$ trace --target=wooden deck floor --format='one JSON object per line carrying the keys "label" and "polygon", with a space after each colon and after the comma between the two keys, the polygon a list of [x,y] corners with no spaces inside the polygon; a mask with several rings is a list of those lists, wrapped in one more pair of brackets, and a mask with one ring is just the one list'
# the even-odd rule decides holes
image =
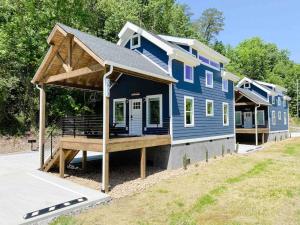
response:
{"label": "wooden deck floor", "polygon": [[[170,135],[145,135],[147,136],[131,137],[125,137],[115,138],[109,139],[107,147],[108,152],[112,152],[123,151],[134,149],[151,147],[171,144],[171,139]],[[89,151],[102,152],[102,139],[91,138],[79,137],[62,137],[60,141],[61,145],[61,148],[71,150],[80,150]]]}
{"label": "wooden deck floor", "polygon": [[[236,128],[236,133],[239,134],[254,134],[256,133],[256,129],[254,128]],[[269,128],[258,128],[258,133],[269,133]]]}

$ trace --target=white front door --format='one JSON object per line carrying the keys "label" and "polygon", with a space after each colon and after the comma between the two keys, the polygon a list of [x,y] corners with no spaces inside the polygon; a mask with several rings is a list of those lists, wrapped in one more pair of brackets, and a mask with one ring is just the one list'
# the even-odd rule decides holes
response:
{"label": "white front door", "polygon": [[143,128],[142,119],[142,99],[131,99],[129,102],[129,134],[132,135],[142,135],[142,126]]}
{"label": "white front door", "polygon": [[244,128],[251,128],[253,127],[252,112],[244,112]]}

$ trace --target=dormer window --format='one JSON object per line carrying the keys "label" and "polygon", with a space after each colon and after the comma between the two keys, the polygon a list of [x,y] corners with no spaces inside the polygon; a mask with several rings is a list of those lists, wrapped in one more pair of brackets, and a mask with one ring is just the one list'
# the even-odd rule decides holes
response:
{"label": "dormer window", "polygon": [[192,83],[194,82],[194,74],[193,67],[188,65],[185,65],[184,68],[184,81]]}
{"label": "dormer window", "polygon": [[135,36],[134,34],[130,40],[130,48],[133,49],[140,47],[140,45],[141,39],[139,34],[135,34]]}
{"label": "dormer window", "polygon": [[244,88],[248,88],[249,89],[250,88],[250,84],[251,83],[247,82],[244,84]]}

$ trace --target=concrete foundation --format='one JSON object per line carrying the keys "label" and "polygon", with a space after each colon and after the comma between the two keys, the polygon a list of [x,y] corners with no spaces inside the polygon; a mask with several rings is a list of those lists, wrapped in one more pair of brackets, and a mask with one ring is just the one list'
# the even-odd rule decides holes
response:
{"label": "concrete foundation", "polygon": [[149,160],[152,160],[154,165],[157,166],[168,169],[175,169],[183,167],[183,162],[186,155],[186,160],[190,163],[194,163],[218,156],[221,156],[229,153],[233,153],[235,150],[235,138],[229,138],[227,139],[221,139],[209,141],[196,142],[192,143],[174,145],[170,146],[166,146],[155,148],[149,149],[147,156]]}
{"label": "concrete foundation", "polygon": [[269,133],[266,138],[268,142],[271,141],[280,141],[286,139],[290,137],[290,135],[288,131],[281,131],[283,132]]}

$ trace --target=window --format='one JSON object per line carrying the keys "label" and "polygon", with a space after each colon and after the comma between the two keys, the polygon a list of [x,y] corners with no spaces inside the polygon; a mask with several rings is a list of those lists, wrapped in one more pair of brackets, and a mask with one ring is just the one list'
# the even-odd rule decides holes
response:
{"label": "window", "polygon": [[287,125],[287,114],[288,113],[284,112],[284,125]]}
{"label": "window", "polygon": [[162,127],[162,95],[150,95],[146,97],[146,115],[147,127]]}
{"label": "window", "polygon": [[185,96],[184,99],[184,123],[185,127],[193,127],[194,125],[194,98],[192,97]]}
{"label": "window", "polygon": [[283,100],[283,106],[286,107],[287,105],[287,101],[285,100]]}
{"label": "window", "polygon": [[281,97],[278,97],[278,106],[281,106]]}
{"label": "window", "polygon": [[224,126],[228,126],[229,124],[229,108],[228,103],[224,103],[223,101],[223,124]]}
{"label": "window", "polygon": [[193,67],[186,65],[185,64],[184,73],[184,81],[192,83],[194,82],[194,74]]}
{"label": "window", "polygon": [[281,111],[278,111],[278,120],[281,120]]}
{"label": "window", "polygon": [[244,88],[250,88],[250,84],[251,83],[247,82],[244,84]]}
{"label": "window", "polygon": [[275,96],[272,96],[272,104],[275,105],[276,101],[275,100]]}
{"label": "window", "polygon": [[242,125],[242,115],[241,111],[236,111],[235,114],[235,124],[238,125]]}
{"label": "window", "polygon": [[206,71],[206,87],[214,88],[213,87],[213,73],[209,71]]}
{"label": "window", "polygon": [[227,92],[228,92],[228,80],[223,78],[222,79],[222,91]]}
{"label": "window", "polygon": [[139,34],[136,34],[131,38],[130,43],[130,48],[133,49],[140,47],[140,41],[141,39]]}
{"label": "window", "polygon": [[272,125],[276,125],[276,115],[275,111],[272,111]]}
{"label": "window", "polygon": [[206,116],[214,116],[214,104],[213,100],[206,100]]}
{"label": "window", "polygon": [[126,125],[126,99],[124,98],[120,99],[114,99],[113,102],[113,121],[116,125],[116,127],[125,127]]}
{"label": "window", "polygon": [[264,110],[258,110],[257,113],[257,125],[265,125],[265,115]]}

